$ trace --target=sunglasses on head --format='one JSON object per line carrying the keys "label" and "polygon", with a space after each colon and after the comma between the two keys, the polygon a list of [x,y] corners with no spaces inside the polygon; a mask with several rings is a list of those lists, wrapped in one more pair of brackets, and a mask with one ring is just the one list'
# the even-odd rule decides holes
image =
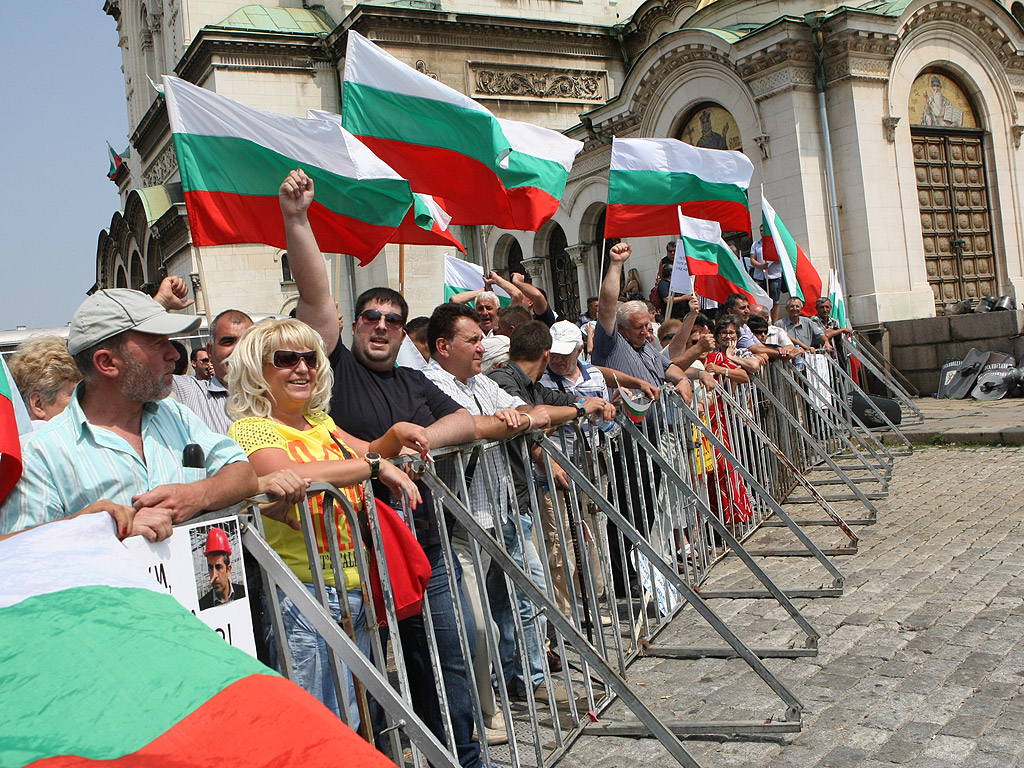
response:
{"label": "sunglasses on head", "polygon": [[403,328],[404,324],[403,318],[400,314],[392,312],[384,313],[377,309],[366,309],[358,316],[364,321],[373,325],[377,325],[383,316],[385,322],[389,329],[396,330]]}
{"label": "sunglasses on head", "polygon": [[273,355],[272,362],[275,367],[281,369],[296,368],[302,360],[310,370],[316,370],[318,362],[316,351],[300,352],[292,350],[276,350]]}

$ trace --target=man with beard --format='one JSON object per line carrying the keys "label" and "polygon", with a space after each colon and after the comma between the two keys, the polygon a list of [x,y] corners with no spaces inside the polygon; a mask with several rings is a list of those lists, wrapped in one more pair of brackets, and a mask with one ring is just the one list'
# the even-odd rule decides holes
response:
{"label": "man with beard", "polygon": [[[228,507],[257,492],[258,481],[242,450],[226,436],[215,434],[189,410],[169,398],[176,352],[168,336],[195,329],[199,317],[167,313],[161,305],[141,292],[125,289],[101,290],[86,299],[75,313],[69,332],[68,349],[83,377],[66,409],[25,442],[22,478],[0,508],[0,533],[7,533],[74,514],[101,498],[135,510],[134,528],[153,542],[171,535],[170,524],[184,522],[201,510]],[[202,452],[201,467],[184,466],[183,450],[194,443]]]}

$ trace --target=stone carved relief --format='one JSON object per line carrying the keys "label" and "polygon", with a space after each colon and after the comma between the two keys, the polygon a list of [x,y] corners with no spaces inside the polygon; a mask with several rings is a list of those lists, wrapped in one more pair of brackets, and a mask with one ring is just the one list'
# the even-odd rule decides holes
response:
{"label": "stone carved relief", "polygon": [[1019,149],[1021,145],[1022,134],[1024,134],[1024,126],[1020,125],[1012,125],[1011,128],[1013,140],[1015,148]]}
{"label": "stone carved relief", "polygon": [[518,70],[474,69],[474,95],[495,96],[513,96],[545,99],[603,102],[605,73],[562,70]]}
{"label": "stone carved relief", "polygon": [[896,130],[900,117],[898,116],[886,116],[882,118],[883,127],[885,131],[886,140],[890,143],[894,143]]}
{"label": "stone carved relief", "polygon": [[424,60],[417,60],[415,64],[415,69],[419,72],[426,75],[434,80],[438,80],[438,77],[436,73],[429,71],[426,64]]}
{"label": "stone carved relief", "polygon": [[143,186],[146,187],[159,185],[164,183],[174,172],[177,168],[177,161],[172,142],[168,143],[149,167],[143,175]]}
{"label": "stone carved relief", "polygon": [[1021,62],[1021,57],[997,22],[982,10],[962,2],[949,2],[941,4],[930,4],[923,7],[913,15],[901,32],[901,37],[905,37],[921,26],[933,22],[945,22],[953,27],[961,27],[969,30],[988,45],[1003,66]]}
{"label": "stone carved relief", "polygon": [[565,251],[570,258],[573,264],[578,267],[587,265],[587,255],[592,245],[584,243],[580,244],[570,245],[565,248]]}

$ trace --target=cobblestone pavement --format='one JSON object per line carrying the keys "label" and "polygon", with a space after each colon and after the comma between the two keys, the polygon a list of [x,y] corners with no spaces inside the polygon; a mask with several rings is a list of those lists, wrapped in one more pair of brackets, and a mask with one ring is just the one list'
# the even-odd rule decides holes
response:
{"label": "cobblestone pavement", "polygon": [[[817,657],[767,660],[766,664],[803,704],[803,730],[798,734],[683,742],[704,766],[882,766],[1007,768],[1024,762],[1024,583],[1023,579],[1024,448],[927,448],[896,461],[891,497],[879,502],[879,523],[857,529],[861,539],[858,554],[835,559],[848,579],[843,597],[795,601],[821,635]],[[647,658],[629,668],[629,681],[663,719],[782,720],[786,709],[781,700],[740,660],[685,661]],[[795,625],[777,602],[765,600],[711,600],[711,605],[750,646],[801,647]],[[655,739],[582,736],[559,765],[598,768],[674,765],[674,761]],[[809,558],[764,558],[763,567],[784,587],[828,586],[830,582],[820,564]],[[709,644],[715,637],[692,610],[686,610],[654,643],[668,646]],[[707,588],[753,582],[738,560],[731,557],[717,567]],[[809,528],[812,538],[823,547],[845,543],[836,528]],[[787,543],[788,530],[775,528],[760,532],[749,549],[766,542]],[[632,720],[618,702],[603,715],[604,720]],[[812,507],[790,507],[793,516],[820,517]],[[836,506],[840,513],[857,518],[862,512],[853,504]]]}

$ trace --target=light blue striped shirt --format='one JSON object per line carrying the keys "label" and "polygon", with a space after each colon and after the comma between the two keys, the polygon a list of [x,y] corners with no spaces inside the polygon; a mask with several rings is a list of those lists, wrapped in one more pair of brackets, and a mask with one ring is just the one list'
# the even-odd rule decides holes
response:
{"label": "light blue striped shirt", "polygon": [[[79,385],[67,408],[24,442],[22,451],[23,471],[21,478],[0,508],[0,533],[9,533],[76,513],[92,502],[105,498],[122,505],[132,506],[132,497],[164,484],[194,482],[212,476],[231,463],[247,460],[244,451],[231,439],[213,432],[188,408],[170,399],[144,405],[141,427],[145,463],[125,439],[108,430],[90,425],[79,403],[83,385]],[[182,467],[183,448],[190,443],[201,445],[205,456],[205,469]]]}

